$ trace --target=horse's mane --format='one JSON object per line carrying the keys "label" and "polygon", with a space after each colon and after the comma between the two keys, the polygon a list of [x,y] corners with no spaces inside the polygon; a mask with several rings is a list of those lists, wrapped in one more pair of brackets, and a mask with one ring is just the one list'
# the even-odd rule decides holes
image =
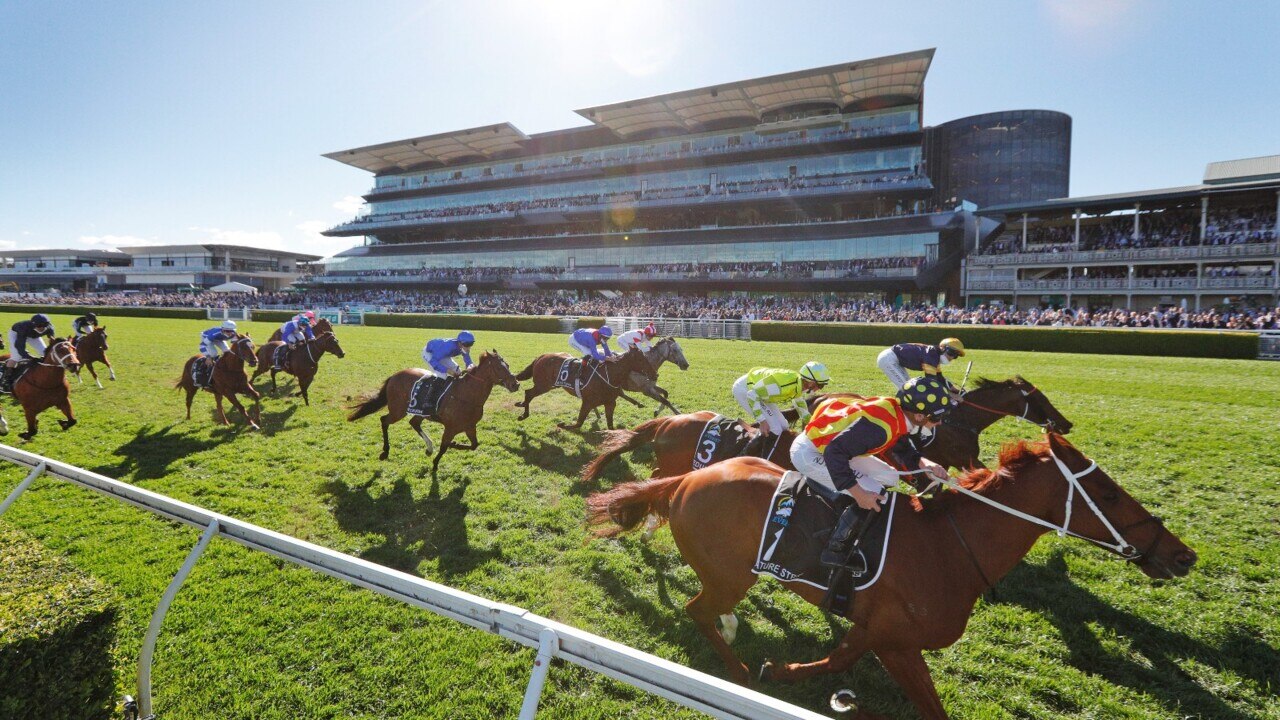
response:
{"label": "horse's mane", "polygon": [[975,390],[989,388],[993,390],[1002,389],[1016,389],[1020,390],[1028,388],[1032,385],[1020,375],[1016,375],[1012,378],[1001,380],[994,380],[983,377],[979,377],[975,382]]}
{"label": "horse's mane", "polygon": [[[1034,464],[1050,456],[1050,446],[1046,439],[1034,440],[1020,439],[1006,443],[1000,448],[997,469],[981,468],[971,469],[960,474],[955,478],[962,487],[979,494],[984,494],[999,487],[1005,481]],[[927,510],[946,509],[955,501],[958,493],[941,491],[930,501],[922,504],[916,499],[917,508]]]}

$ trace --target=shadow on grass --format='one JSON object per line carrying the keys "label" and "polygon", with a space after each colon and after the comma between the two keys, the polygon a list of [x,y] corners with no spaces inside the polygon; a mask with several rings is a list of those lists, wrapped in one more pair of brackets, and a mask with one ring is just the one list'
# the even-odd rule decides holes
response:
{"label": "shadow on grass", "polygon": [[95,472],[111,477],[119,478],[131,473],[134,481],[164,478],[169,474],[172,463],[220,445],[225,441],[222,437],[208,437],[172,432],[181,424],[173,424],[160,429],[148,424],[138,429],[134,438],[116,448],[113,455],[122,459],[118,463],[90,468]]}
{"label": "shadow on grass", "polygon": [[583,444],[582,439],[571,431],[560,431],[544,438],[531,438],[529,434],[522,429],[514,437],[519,442],[512,442],[512,436],[505,434],[500,435],[497,445],[523,462],[547,471],[571,478],[577,478],[582,468],[594,455],[591,448]]}
{"label": "shadow on grass", "polygon": [[400,477],[386,492],[370,492],[370,488],[383,472],[378,469],[362,486],[351,487],[337,479],[322,486],[321,491],[334,499],[334,516],[344,531],[381,536],[383,542],[360,553],[361,558],[401,571],[417,575],[419,565],[423,560],[436,559],[441,573],[447,577],[466,573],[478,566],[501,556],[499,551],[473,549],[468,542],[465,519],[469,509],[463,498],[469,481],[464,480],[445,496],[439,495],[439,486],[434,482],[427,497],[415,498],[409,483]]}
{"label": "shadow on grass", "polygon": [[[1105,678],[1108,682],[1150,695],[1178,716],[1209,717],[1222,720],[1246,720],[1254,716],[1235,710],[1178,666],[1186,659],[1252,680],[1260,689],[1280,687],[1280,652],[1245,628],[1236,628],[1215,647],[1114,607],[1071,581],[1062,552],[1058,552],[1044,566],[1021,563],[999,584],[994,602],[1017,605],[1044,615],[1059,631],[1070,652],[1069,664],[1085,673]],[[1133,651],[1146,660],[1146,665],[1109,653],[1091,626],[1099,626],[1126,639]]]}

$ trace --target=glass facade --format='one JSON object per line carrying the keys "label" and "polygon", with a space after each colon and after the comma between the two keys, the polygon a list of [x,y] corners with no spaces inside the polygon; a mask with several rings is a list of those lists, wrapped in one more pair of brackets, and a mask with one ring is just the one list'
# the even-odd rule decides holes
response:
{"label": "glass facade", "polygon": [[1063,113],[1038,110],[1023,110],[992,113],[955,120],[931,129],[926,138],[929,176],[938,190],[938,200],[949,207],[966,200],[983,207],[1014,202],[1028,202],[1068,196],[1071,141],[1071,117]]}
{"label": "glass facade", "polygon": [[887,257],[924,257],[930,253],[929,246],[938,244],[938,232],[850,238],[740,243],[648,245],[610,245],[606,247],[522,250],[482,253],[468,252],[410,255],[356,257],[328,264],[331,272],[433,268],[479,267],[569,267],[571,262],[574,267],[696,263],[848,260]]}
{"label": "glass facade", "polygon": [[405,199],[373,202],[371,215],[375,217],[383,215],[505,203],[514,203],[589,195],[604,195],[671,188],[695,187],[709,185],[714,193],[721,183],[748,182],[890,170],[907,171],[917,168],[921,159],[921,149],[916,147],[827,155],[717,166],[692,170],[667,171],[573,182],[551,183]]}
{"label": "glass facade", "polygon": [[573,153],[537,156],[506,161],[480,163],[427,171],[382,176],[375,179],[375,191],[410,189],[579,168],[604,167],[638,161],[702,156],[719,152],[731,152],[791,144],[800,145],[850,137],[867,137],[920,130],[918,109],[913,107],[836,116],[839,124],[825,127],[769,132],[750,130],[726,131],[578,151]]}

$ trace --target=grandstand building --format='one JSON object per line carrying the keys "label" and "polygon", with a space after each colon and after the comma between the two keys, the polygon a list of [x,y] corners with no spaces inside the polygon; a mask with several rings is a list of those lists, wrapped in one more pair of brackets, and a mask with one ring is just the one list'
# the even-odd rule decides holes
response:
{"label": "grandstand building", "polygon": [[935,52],[931,49],[581,109],[590,125],[528,136],[508,122],[340,151],[325,156],[374,174],[374,185],[359,216],[326,232],[330,236],[365,238],[363,243],[326,261],[326,272],[308,281],[312,287],[453,288],[462,280],[473,290],[512,289],[714,292],[853,292],[881,297],[936,301],[958,298],[960,260],[965,248],[999,227],[970,213],[986,202],[1029,202],[1068,193],[1071,118],[1049,111],[1018,111],[965,118],[932,129],[922,126],[923,84]]}
{"label": "grandstand building", "polygon": [[1192,310],[1241,305],[1280,305],[1280,224],[1280,159],[1280,155],[1208,164],[1201,184],[1099,196],[1005,203],[982,208],[978,214],[1004,224],[1003,231],[980,245],[964,261],[963,284],[966,305],[1001,304],[1023,308],[1040,307],[1149,309],[1176,305]]}
{"label": "grandstand building", "polygon": [[0,287],[17,292],[98,292],[128,290],[167,290],[210,287],[227,282],[240,282],[265,291],[278,290],[291,284],[303,272],[303,264],[319,260],[320,256],[291,252],[227,245],[200,245],[130,246],[119,250],[90,250],[64,249],[0,251]]}

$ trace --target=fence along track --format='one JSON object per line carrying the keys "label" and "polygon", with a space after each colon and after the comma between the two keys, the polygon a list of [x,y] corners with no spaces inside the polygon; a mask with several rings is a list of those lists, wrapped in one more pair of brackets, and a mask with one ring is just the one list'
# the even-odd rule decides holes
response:
{"label": "fence along track", "polygon": [[302,566],[538,650],[519,718],[534,718],[551,657],[558,658],[718,718],[753,720],[787,719],[818,720],[824,716],[512,606],[495,602],[278,533],[67,464],[0,444],[0,459],[31,469],[31,473],[0,503],[1,514],[43,473],[135,506],[156,515],[202,529],[206,532],[175,578],[153,617],[139,665],[139,691],[142,716],[150,715],[150,654],[167,606],[210,538],[222,537]]}

